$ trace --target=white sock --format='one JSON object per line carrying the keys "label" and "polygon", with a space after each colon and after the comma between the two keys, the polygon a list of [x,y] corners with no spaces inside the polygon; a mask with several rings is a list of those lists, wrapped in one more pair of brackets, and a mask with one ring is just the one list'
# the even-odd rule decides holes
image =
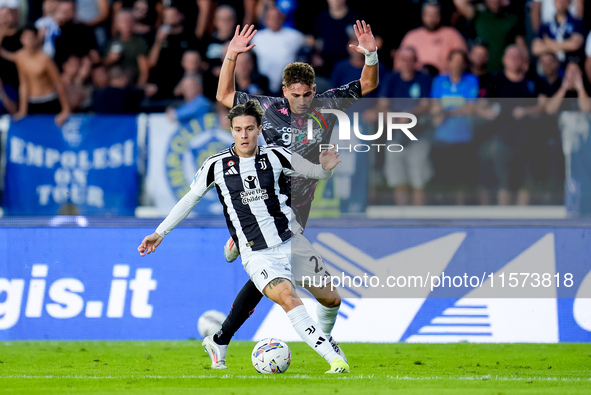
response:
{"label": "white sock", "polygon": [[330,339],[331,333],[334,327],[337,317],[340,306],[332,307],[326,307],[319,303],[317,306],[317,311],[318,323],[320,327]]}
{"label": "white sock", "polygon": [[328,340],[328,338],[321,328],[308,314],[304,305],[300,305],[286,313],[297,333],[306,343],[326,360],[330,365],[338,355],[333,349]]}

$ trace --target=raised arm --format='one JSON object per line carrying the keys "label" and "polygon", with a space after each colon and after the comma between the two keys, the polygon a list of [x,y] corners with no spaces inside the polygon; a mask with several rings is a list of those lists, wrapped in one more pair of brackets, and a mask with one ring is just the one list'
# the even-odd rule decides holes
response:
{"label": "raised arm", "polygon": [[350,46],[360,53],[365,55],[366,59],[361,75],[360,79],[362,94],[364,96],[377,88],[379,81],[377,52],[377,47],[375,39],[372,33],[370,25],[363,21],[357,21],[353,28],[358,41],[358,45],[349,44]]}
{"label": "raised arm", "polygon": [[46,57],[47,67],[48,74],[58,94],[59,101],[61,106],[61,112],[55,116],[55,122],[58,126],[62,126],[65,122],[69,116],[71,112],[68,99],[65,88],[59,74],[57,67],[51,58]]}
{"label": "raised arm", "polygon": [[247,52],[255,46],[254,44],[248,45],[256,33],[253,25],[245,25],[240,32],[240,26],[236,27],[235,35],[228,45],[227,52],[220,71],[216,100],[230,109],[233,105],[234,96],[236,92],[235,87],[234,77],[237,56],[241,53]]}

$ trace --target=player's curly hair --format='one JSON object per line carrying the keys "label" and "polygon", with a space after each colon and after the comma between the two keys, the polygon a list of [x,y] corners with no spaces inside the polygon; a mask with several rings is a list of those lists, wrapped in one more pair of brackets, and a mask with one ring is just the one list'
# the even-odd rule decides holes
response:
{"label": "player's curly hair", "polygon": [[250,100],[244,104],[240,104],[233,107],[229,112],[226,118],[230,120],[231,126],[232,124],[233,118],[240,116],[252,116],[255,118],[257,126],[261,125],[261,120],[264,112],[257,100]]}
{"label": "player's curly hair", "polygon": [[313,68],[309,64],[300,62],[293,62],[286,66],[283,72],[283,86],[288,87],[296,83],[300,83],[305,84],[312,88],[315,82],[315,73]]}

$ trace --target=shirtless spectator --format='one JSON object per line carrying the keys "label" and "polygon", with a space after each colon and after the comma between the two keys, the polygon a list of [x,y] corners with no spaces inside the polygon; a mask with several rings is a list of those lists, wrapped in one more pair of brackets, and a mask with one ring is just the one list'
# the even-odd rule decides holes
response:
{"label": "shirtless spectator", "polygon": [[70,114],[70,110],[66,93],[57,68],[53,61],[41,50],[37,36],[37,29],[33,26],[26,26],[21,33],[21,42],[24,47],[15,54],[15,61],[19,76],[19,98],[20,102],[19,109],[13,118],[17,121],[30,114],[56,114],[55,121],[58,126],[63,125]]}

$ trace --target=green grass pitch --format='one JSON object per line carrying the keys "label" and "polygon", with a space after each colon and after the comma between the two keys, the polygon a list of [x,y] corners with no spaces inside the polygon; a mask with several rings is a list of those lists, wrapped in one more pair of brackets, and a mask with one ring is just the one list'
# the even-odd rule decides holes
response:
{"label": "green grass pitch", "polygon": [[0,394],[188,394],[201,392],[211,394],[370,394],[392,393],[429,394],[506,394],[521,393],[544,394],[591,394],[591,344],[400,344],[342,343],[350,362],[352,373],[341,375],[324,375],[329,365],[303,343],[290,343],[292,363],[287,373],[276,375],[259,375],[251,365],[250,355],[254,342],[233,342],[228,351],[227,370],[211,370],[208,357],[198,341],[108,342],[15,342],[0,342]]}

